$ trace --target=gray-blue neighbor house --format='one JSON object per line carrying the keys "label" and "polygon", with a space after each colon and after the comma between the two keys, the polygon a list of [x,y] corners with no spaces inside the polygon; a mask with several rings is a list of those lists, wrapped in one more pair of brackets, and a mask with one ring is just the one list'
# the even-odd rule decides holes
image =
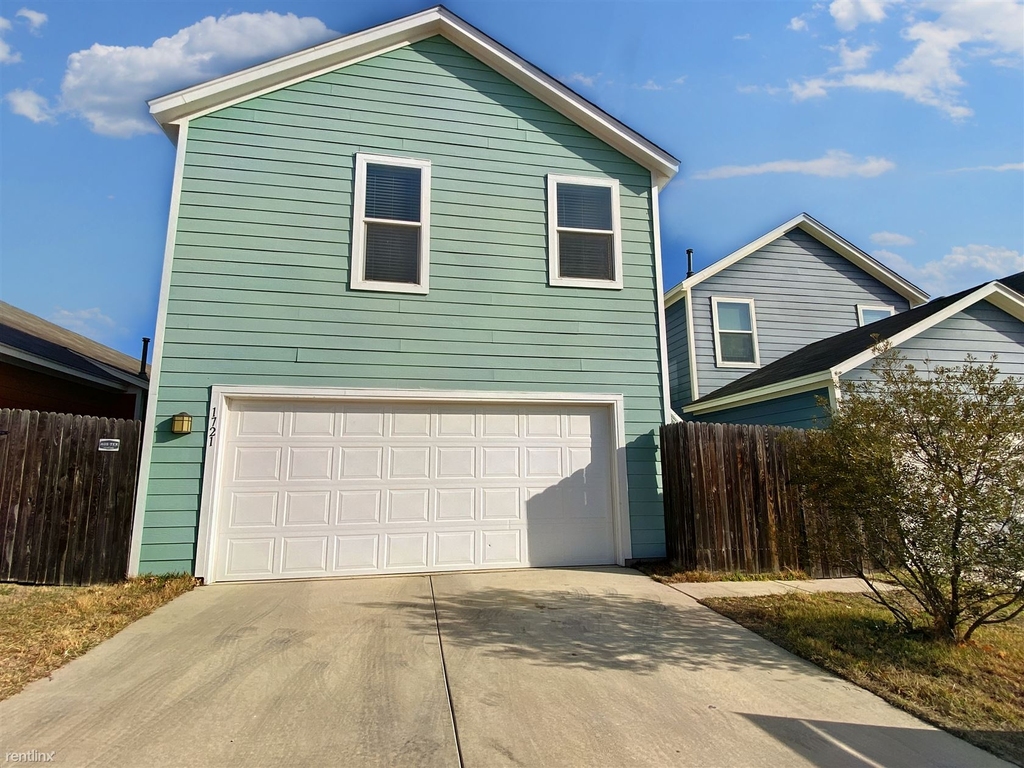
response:
{"label": "gray-blue neighbor house", "polygon": [[671,407],[680,415],[687,406],[809,345],[925,304],[928,294],[807,214],[803,213],[682,281],[665,294]]}
{"label": "gray-blue neighbor house", "polygon": [[684,407],[684,417],[703,422],[761,424],[807,428],[824,425],[828,417],[819,397],[835,405],[837,388],[842,380],[864,380],[871,377],[877,340],[886,340],[916,367],[962,365],[969,354],[983,363],[994,355],[1002,375],[1024,376],[1024,271],[995,281],[989,282],[808,345]]}

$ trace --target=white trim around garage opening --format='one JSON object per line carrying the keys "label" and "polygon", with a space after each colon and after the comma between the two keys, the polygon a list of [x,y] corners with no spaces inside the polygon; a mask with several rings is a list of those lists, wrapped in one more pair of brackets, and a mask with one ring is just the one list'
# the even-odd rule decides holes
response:
{"label": "white trim around garage opening", "polygon": [[[231,386],[213,385],[207,424],[227,424],[227,416],[233,402],[267,400],[360,402],[447,403],[570,405],[608,406],[610,432],[613,437],[611,474],[612,500],[615,534],[616,563],[623,566],[632,555],[628,497],[624,398],[622,394],[449,391],[441,390],[359,389],[329,388],[299,388],[268,386]],[[216,551],[216,490],[219,480],[226,441],[215,428],[207,433],[194,575],[210,582],[214,573],[214,555]]]}

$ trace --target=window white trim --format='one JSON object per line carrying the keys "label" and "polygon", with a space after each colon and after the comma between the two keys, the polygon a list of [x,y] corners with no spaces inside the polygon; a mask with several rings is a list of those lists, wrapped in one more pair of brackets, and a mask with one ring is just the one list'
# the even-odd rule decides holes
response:
{"label": "window white trim", "polygon": [[[361,153],[356,153],[351,242],[350,275],[350,289],[355,290],[370,290],[406,293],[427,294],[429,290],[430,209],[431,164],[429,160]],[[420,228],[419,266],[418,271],[420,282],[416,284],[365,280],[365,234],[367,222],[376,222]],[[369,219],[365,217],[366,179],[366,164],[384,165],[419,168],[421,172],[420,223],[391,220]]]}
{"label": "window white trim", "polygon": [[856,304],[859,327],[867,324],[864,319],[864,312],[867,310],[885,311],[891,316],[895,314],[895,309],[893,306],[885,305],[880,305]]}
{"label": "window white trim", "polygon": [[[549,279],[549,285],[556,286],[597,288],[618,290],[623,288],[619,182],[614,179],[547,174]],[[567,184],[604,187],[611,190],[613,251],[614,280],[603,280],[561,277],[558,244],[558,231],[607,234],[608,230],[590,230],[558,227],[557,192],[557,184]]]}
{"label": "window white trim", "polygon": [[[740,298],[720,296],[711,296],[713,332],[716,366],[722,368],[759,368],[760,364],[756,317],[753,298]],[[749,306],[752,342],[754,357],[754,362],[731,362],[723,361],[721,352],[718,308],[719,302],[745,304]],[[726,331],[732,333],[741,331]]]}

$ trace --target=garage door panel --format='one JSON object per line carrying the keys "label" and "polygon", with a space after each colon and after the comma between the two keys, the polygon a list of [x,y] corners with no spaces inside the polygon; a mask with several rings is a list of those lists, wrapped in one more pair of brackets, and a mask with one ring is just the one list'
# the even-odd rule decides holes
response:
{"label": "garage door panel", "polygon": [[310,492],[285,492],[284,527],[309,526],[313,525],[326,526],[330,524],[332,493],[328,491],[314,491]]}
{"label": "garage door panel", "polygon": [[366,479],[370,478],[379,479],[383,478],[384,452],[384,447],[341,447],[340,475],[342,479]]}
{"label": "garage door panel", "polygon": [[342,573],[357,571],[378,571],[380,536],[376,534],[369,534],[360,536],[335,536],[335,550],[334,571]]}
{"label": "garage door panel", "polygon": [[380,518],[382,490],[351,491],[343,490],[339,492],[339,511],[337,525],[342,526],[347,524],[366,523],[378,523]]}
{"label": "garage door panel", "polygon": [[476,515],[478,490],[474,488],[438,488],[435,492],[435,520],[443,522],[452,521],[467,521],[476,519]]}
{"label": "garage door panel", "polygon": [[334,460],[334,447],[317,447],[289,448],[288,453],[288,469],[286,479],[303,481],[310,480],[319,480],[328,481],[332,479]]}
{"label": "garage door panel", "polygon": [[215,496],[217,508],[214,578],[236,580],[548,565],[614,563],[615,552],[611,492],[612,457],[608,408],[507,405],[488,406],[277,402],[230,410],[224,458],[225,471]]}
{"label": "garage door panel", "polygon": [[285,575],[324,575],[327,571],[328,535],[311,537],[283,537],[282,542],[282,554],[281,573]]}
{"label": "garage door panel", "polygon": [[249,446],[237,446],[234,453],[233,470],[233,479],[237,482],[254,482],[277,481],[281,479],[281,461],[283,450],[279,447]]}

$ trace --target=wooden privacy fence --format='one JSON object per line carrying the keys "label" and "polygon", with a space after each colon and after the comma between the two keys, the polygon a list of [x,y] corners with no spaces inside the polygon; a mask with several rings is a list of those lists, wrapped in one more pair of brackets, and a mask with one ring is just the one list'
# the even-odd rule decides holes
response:
{"label": "wooden privacy fence", "polygon": [[141,422],[20,410],[0,409],[0,581],[46,584],[87,584],[124,579],[127,569],[140,444]]}
{"label": "wooden privacy fence", "polygon": [[803,431],[777,427],[685,422],[661,426],[661,448],[668,557],[683,568],[761,573],[786,569],[801,570],[817,576],[839,575],[839,571],[830,565],[811,518],[805,517],[802,494],[791,478],[793,440],[801,440]]}

